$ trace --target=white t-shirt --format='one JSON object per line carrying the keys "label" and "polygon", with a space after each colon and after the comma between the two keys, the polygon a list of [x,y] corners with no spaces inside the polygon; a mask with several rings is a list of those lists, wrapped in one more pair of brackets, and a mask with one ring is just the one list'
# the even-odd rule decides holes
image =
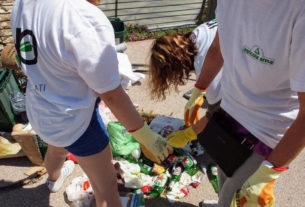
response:
{"label": "white t-shirt", "polygon": [[[194,61],[194,65],[197,79],[199,78],[206,55],[215,37],[217,30],[217,22],[216,20],[212,20],[212,21],[202,24],[194,29],[192,37],[196,44],[198,48],[198,54],[195,56]],[[221,100],[220,85],[220,81],[222,74],[222,70],[221,70],[210,84],[206,93],[206,97],[209,103],[210,104],[214,104]]]}
{"label": "white t-shirt", "polygon": [[265,0],[261,1],[255,0],[219,0],[217,11],[218,28],[221,48],[224,60],[223,73],[221,84],[222,88],[222,107],[246,128],[269,147],[274,148],[280,140],[296,118],[299,110],[299,106],[297,92],[305,92],[305,0]]}
{"label": "white t-shirt", "polygon": [[98,93],[103,93],[114,89],[120,85],[120,77],[118,71],[118,62],[115,49],[114,31],[111,24],[105,15],[98,8],[84,0],[16,0],[11,15],[12,30],[17,50],[21,51],[19,57],[23,69],[29,78],[26,94],[26,109],[29,120],[33,128],[47,143],[61,147],[70,145],[80,137],[89,125]]}

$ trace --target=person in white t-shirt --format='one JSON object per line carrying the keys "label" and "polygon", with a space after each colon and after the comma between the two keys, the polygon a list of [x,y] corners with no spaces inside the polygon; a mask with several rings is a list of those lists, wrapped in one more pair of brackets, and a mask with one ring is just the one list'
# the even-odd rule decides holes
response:
{"label": "person in white t-shirt", "polygon": [[[263,1],[243,1],[235,0],[231,1],[219,0],[217,10],[218,32],[205,60],[209,60],[208,56],[212,56],[216,59],[215,63],[224,61],[221,83],[222,96],[221,107],[226,118],[238,125],[235,129],[247,132],[257,138],[258,142],[254,146],[252,155],[228,178],[220,168],[219,175],[219,201],[218,206],[222,207],[233,206],[275,206],[273,191],[274,182],[301,151],[305,145],[305,132],[304,128],[305,118],[305,29],[305,4],[304,0]],[[203,88],[208,87],[222,66],[222,64],[206,64],[196,84]],[[178,138],[184,140],[188,135]]]}
{"label": "person in white t-shirt", "polygon": [[[183,34],[178,33],[165,35],[155,40],[151,49],[150,64],[149,68],[151,89],[151,95],[156,98],[161,99],[165,98],[166,91],[173,87],[176,88],[180,85],[185,84],[185,79],[187,79],[191,72],[195,72],[197,79],[199,78],[206,55],[215,37],[217,30],[217,20],[211,20],[200,25],[194,29],[191,33]],[[208,109],[213,108],[217,108],[221,99],[220,87],[221,71],[207,89],[208,90],[200,88],[195,84],[191,97],[185,108],[185,122],[187,126],[194,124],[198,119],[199,114],[198,109],[203,103],[203,95],[206,90],[206,97],[209,104]],[[201,123],[194,126],[195,130],[199,133],[205,125],[205,123]],[[194,97],[196,107],[191,107],[189,103],[193,102]]]}
{"label": "person in white t-shirt", "polygon": [[15,0],[11,16],[11,24],[19,63],[28,77],[26,92],[26,109],[29,120],[33,128],[42,139],[49,144],[45,159],[45,164],[49,175],[48,186],[52,192],[58,191],[66,177],[73,171],[73,164],[67,161],[63,166],[68,151],[75,155],[78,162],[89,178],[94,191],[97,206],[121,206],[116,183],[116,173],[113,166],[108,134],[99,114],[97,108],[99,97],[106,103],[117,118],[147,150],[149,154],[155,161],[159,162],[166,158],[171,148],[161,136],[153,133],[137,112],[125,91],[121,88],[118,67],[118,62],[115,48],[114,31],[110,22],[103,12],[91,3],[95,3],[99,1],[73,0]]}

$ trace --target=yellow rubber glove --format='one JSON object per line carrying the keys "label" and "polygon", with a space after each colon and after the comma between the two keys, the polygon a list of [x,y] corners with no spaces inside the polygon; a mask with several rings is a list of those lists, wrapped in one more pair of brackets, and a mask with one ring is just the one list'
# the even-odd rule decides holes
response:
{"label": "yellow rubber glove", "polygon": [[282,171],[287,170],[283,168],[273,168],[263,163],[259,168],[243,185],[239,192],[235,193],[234,197],[231,204],[231,207],[269,207],[275,207],[275,201],[273,191],[273,187],[276,180],[280,175]]}
{"label": "yellow rubber glove", "polygon": [[197,135],[194,131],[192,127],[188,127],[188,128],[183,130],[179,130],[168,135],[169,140],[168,141],[167,143],[173,147],[182,148],[189,142],[197,139]]}
{"label": "yellow rubber glove", "polygon": [[204,103],[203,96],[205,90],[201,90],[195,87],[194,86],[191,97],[185,106],[184,115],[185,126],[190,126],[191,124],[195,124],[200,118],[198,110],[202,105]]}
{"label": "yellow rubber glove", "polygon": [[168,145],[164,138],[160,135],[153,132],[146,123],[145,123],[143,127],[139,129],[134,132],[130,132],[133,137],[141,144],[142,151],[146,157],[155,162],[159,163],[165,159],[171,152],[172,154],[172,147]]}

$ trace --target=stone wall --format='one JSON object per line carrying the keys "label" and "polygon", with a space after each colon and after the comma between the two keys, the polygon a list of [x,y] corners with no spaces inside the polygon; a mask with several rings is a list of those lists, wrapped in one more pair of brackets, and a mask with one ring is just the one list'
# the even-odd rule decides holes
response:
{"label": "stone wall", "polygon": [[3,1],[5,0],[0,0],[0,52],[6,44],[11,43],[13,43],[13,40],[10,28],[10,15],[12,8],[14,0],[9,0]]}

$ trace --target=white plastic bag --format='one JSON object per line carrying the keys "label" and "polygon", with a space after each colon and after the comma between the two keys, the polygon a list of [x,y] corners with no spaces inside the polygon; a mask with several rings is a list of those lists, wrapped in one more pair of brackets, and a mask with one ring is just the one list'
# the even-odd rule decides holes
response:
{"label": "white plastic bag", "polygon": [[119,72],[121,80],[121,84],[124,89],[128,88],[130,86],[136,82],[141,80],[145,78],[145,75],[141,73],[137,73],[132,71],[132,66],[129,60],[127,55],[123,53],[117,53],[117,56],[119,64]]}
{"label": "white plastic bag", "polygon": [[72,202],[73,202],[74,206],[77,207],[91,207],[95,206],[95,204],[94,193],[88,178],[85,174],[82,176],[80,176],[73,179],[71,184],[66,188],[66,192],[68,200]]}
{"label": "white plastic bag", "polygon": [[164,116],[157,116],[157,117],[153,119],[149,125],[153,132],[158,133],[164,137],[173,132],[178,130],[182,125],[183,127],[183,120],[176,118]]}

